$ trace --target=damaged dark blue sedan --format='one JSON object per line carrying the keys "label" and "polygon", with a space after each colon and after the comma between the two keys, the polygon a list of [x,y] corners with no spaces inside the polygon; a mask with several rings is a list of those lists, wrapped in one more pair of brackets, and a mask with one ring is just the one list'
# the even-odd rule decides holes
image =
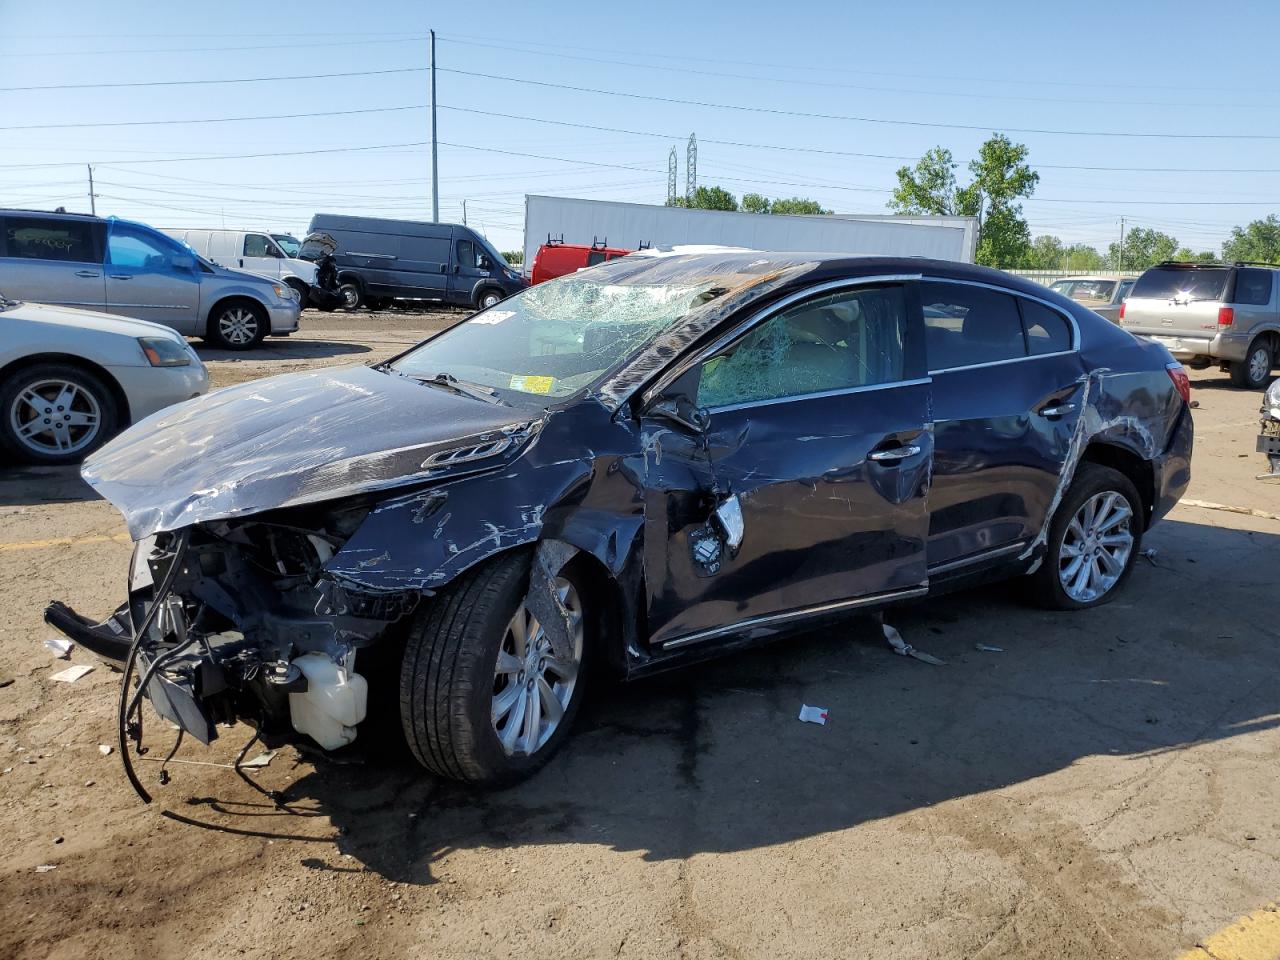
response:
{"label": "damaged dark blue sedan", "polygon": [[232,387],[163,412],[137,425],[87,461],[84,478],[123,512],[136,543],[127,603],[101,624],[54,603],[46,618],[123,670],[120,743],[141,741],[141,700],[205,743],[223,723],[245,719],[268,741],[306,735],[330,750],[350,742],[377,711],[396,711],[415,756],[435,774],[478,783],[508,782],[534,770],[562,743],[597,663],[631,678],[842,616],[998,576],[1021,576],[1048,607],[1080,610],[1111,600],[1130,573],[1145,531],[1174,505],[1187,486],[1193,434],[1185,373],[1161,345],[1136,338],[1054,292],[994,270],[928,260],[678,250],[641,252],[522,292],[383,364],[294,374]]}

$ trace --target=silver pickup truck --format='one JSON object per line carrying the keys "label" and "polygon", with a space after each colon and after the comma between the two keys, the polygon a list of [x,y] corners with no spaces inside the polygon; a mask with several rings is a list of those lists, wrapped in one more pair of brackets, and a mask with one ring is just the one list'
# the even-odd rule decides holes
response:
{"label": "silver pickup truck", "polygon": [[1235,386],[1253,389],[1264,388],[1280,353],[1280,283],[1276,283],[1276,266],[1240,263],[1186,263],[1164,262],[1148,269],[1137,281],[1120,311],[1120,325],[1131,333],[1160,341],[1177,359],[1193,369],[1204,369],[1215,362],[1228,371]]}
{"label": "silver pickup truck", "polygon": [[244,350],[257,346],[266,335],[285,335],[296,330],[301,307],[297,294],[286,282],[219,266],[196,254],[192,249],[146,225],[118,219],[66,213],[0,209],[0,288],[13,299],[109,313],[159,323],[188,336],[201,337],[226,350]]}

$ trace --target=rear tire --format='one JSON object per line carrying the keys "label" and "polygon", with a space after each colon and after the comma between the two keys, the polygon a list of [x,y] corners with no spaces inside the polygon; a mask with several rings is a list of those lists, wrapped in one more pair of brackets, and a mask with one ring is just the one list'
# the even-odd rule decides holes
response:
{"label": "rear tire", "polygon": [[1270,342],[1265,337],[1261,337],[1251,343],[1243,361],[1230,363],[1230,375],[1233,386],[1248,389],[1262,389],[1268,381],[1274,361],[1274,356]]}
{"label": "rear tire", "polygon": [[[401,669],[400,692],[401,721],[411,750],[421,764],[437,775],[470,783],[492,785],[510,783],[531,775],[553,755],[568,733],[583,696],[586,675],[583,655],[591,647],[586,633],[592,621],[581,611],[582,588],[572,579],[571,564],[556,581],[573,591],[565,606],[579,609],[578,661],[571,681],[552,664],[560,663],[549,650],[539,653],[541,635],[524,604],[529,582],[530,554],[524,551],[500,555],[465,574],[426,604],[410,627]],[[532,700],[528,740],[510,726]],[[520,691],[543,691],[557,696],[555,705]],[[513,625],[518,622],[528,631],[517,645]],[[501,710],[504,695],[509,691],[505,711]],[[498,726],[511,744],[505,747]]]}
{"label": "rear tire", "polygon": [[236,299],[217,305],[210,317],[206,337],[213,346],[230,351],[242,351],[256,348],[263,340],[268,332],[269,320],[265,309],[258,303],[243,299]]}
{"label": "rear tire", "polygon": [[[1081,464],[1050,525],[1046,556],[1031,578],[1036,598],[1041,605],[1055,610],[1080,610],[1098,606],[1113,599],[1130,575],[1141,546],[1145,517],[1143,504],[1135,486],[1123,473],[1111,468],[1087,462]],[[1090,505],[1097,520],[1090,522]]]}
{"label": "rear tire", "polygon": [[120,411],[113,392],[100,377],[79,367],[60,363],[37,363],[13,372],[0,385],[0,450],[18,460],[33,464],[54,465],[77,463],[112,437],[120,426]]}
{"label": "rear tire", "polygon": [[357,310],[362,304],[364,300],[363,294],[359,284],[352,281],[343,281],[338,288],[338,292],[343,296],[345,303],[343,309],[350,311]]}

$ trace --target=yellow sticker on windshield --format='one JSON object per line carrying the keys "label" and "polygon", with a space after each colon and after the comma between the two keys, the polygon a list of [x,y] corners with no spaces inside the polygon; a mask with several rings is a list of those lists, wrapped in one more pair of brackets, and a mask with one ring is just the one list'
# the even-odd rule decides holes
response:
{"label": "yellow sticker on windshield", "polygon": [[554,378],[547,376],[516,376],[512,375],[509,385],[511,389],[537,394],[546,394],[550,392],[554,383]]}

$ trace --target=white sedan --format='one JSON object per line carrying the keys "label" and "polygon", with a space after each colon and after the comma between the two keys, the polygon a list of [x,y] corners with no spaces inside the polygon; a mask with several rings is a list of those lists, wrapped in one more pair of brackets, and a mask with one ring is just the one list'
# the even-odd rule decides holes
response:
{"label": "white sedan", "polygon": [[208,372],[186,340],[169,328],[153,323],[92,312],[7,300],[0,294],[0,459],[40,464],[76,463],[121,430],[168,405],[203,394],[208,388]]}

